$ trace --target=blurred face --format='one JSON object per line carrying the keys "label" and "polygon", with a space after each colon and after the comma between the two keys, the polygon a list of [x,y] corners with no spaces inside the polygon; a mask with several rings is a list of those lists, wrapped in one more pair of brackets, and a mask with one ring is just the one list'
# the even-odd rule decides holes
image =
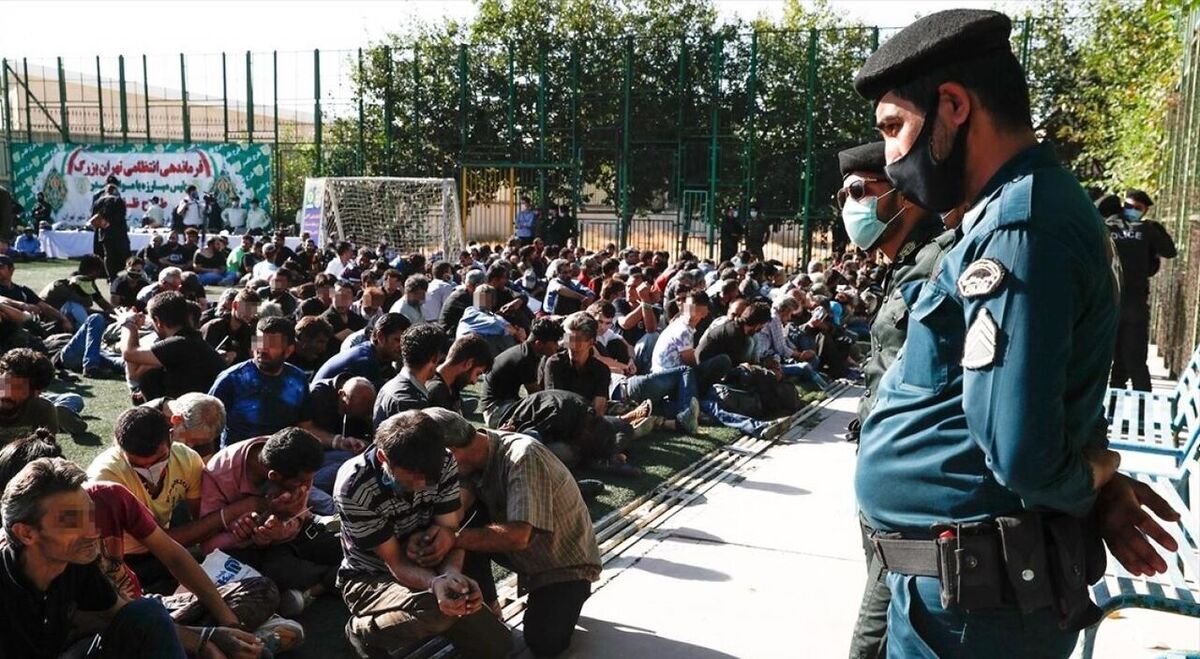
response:
{"label": "blurred face", "polygon": [[42,515],[36,526],[19,523],[13,526],[15,531],[27,551],[36,551],[44,558],[50,561],[76,564],[80,565],[90,563],[99,556],[99,533],[95,521],[95,507],[85,490],[79,488],[74,491],[57,493],[44,498],[40,504]]}
{"label": "blurred face", "polygon": [[400,360],[402,356],[402,340],[403,332],[398,331],[383,337],[376,341],[376,349],[380,357],[389,361],[393,361]]}
{"label": "blurred face", "polygon": [[610,317],[606,317],[602,315],[598,315],[596,318],[598,325],[597,336],[603,336],[612,326],[614,318]]}
{"label": "blurred face", "polygon": [[385,283],[386,289],[389,293],[394,292],[400,290],[402,285],[402,281],[398,278],[389,276],[390,277],[385,277]]}
{"label": "blurred face", "polygon": [[693,305],[689,304],[689,316],[690,324],[694,327],[704,320],[709,314],[709,308],[705,306]]}
{"label": "blurred face", "polygon": [[427,489],[430,487],[425,474],[419,471],[412,470],[391,466],[387,461],[386,456],[382,450],[377,450],[377,455],[381,466],[402,490],[409,493]]}
{"label": "blurred face", "polygon": [[426,297],[427,291],[426,289],[418,289],[410,292],[406,293],[406,298],[411,305],[418,306],[424,303]]}
{"label": "blurred face", "polygon": [[288,288],[290,283],[287,277],[278,273],[278,271],[270,276],[269,283],[271,291],[276,292],[286,291]]}
{"label": "blurred face", "polygon": [[354,293],[350,288],[344,287],[339,287],[334,290],[334,305],[339,313],[347,313],[354,300]]}
{"label": "blurred face", "polygon": [[241,322],[248,324],[254,322],[257,312],[257,305],[252,303],[243,305],[235,301],[233,306],[234,314]]}
{"label": "blurred face", "polygon": [[317,335],[302,337],[298,341],[296,348],[303,354],[324,354],[329,348],[329,337],[318,333]]}
{"label": "blurred face", "polygon": [[271,374],[278,373],[287,359],[294,353],[295,346],[288,344],[284,336],[278,334],[257,332],[254,343],[254,361],[259,370]]}
{"label": "blurred face", "polygon": [[0,415],[7,417],[15,417],[22,409],[32,394],[29,379],[8,374],[0,374]]}
{"label": "blurred face", "polygon": [[567,331],[565,337],[568,350],[573,362],[578,363],[582,363],[587,360],[590,355],[595,342],[594,338],[588,336],[582,332],[572,331]]}
{"label": "blurred face", "polygon": [[328,305],[332,304],[333,287],[327,286],[319,286],[316,290],[316,297],[324,302]]}

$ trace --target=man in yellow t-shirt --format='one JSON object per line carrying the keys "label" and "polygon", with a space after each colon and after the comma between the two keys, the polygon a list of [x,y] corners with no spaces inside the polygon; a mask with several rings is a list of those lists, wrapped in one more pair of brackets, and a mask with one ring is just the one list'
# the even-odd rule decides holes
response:
{"label": "man in yellow t-shirt", "polygon": [[[159,409],[142,406],[127,410],[118,418],[114,432],[116,443],[94,459],[87,471],[90,480],[110,481],[122,484],[149,509],[156,522],[169,536],[185,547],[198,544],[224,531],[241,517],[265,508],[265,503],[261,497],[249,497],[201,517],[199,513],[202,475],[204,464],[199,454],[184,444],[171,441],[171,424]],[[136,573],[146,592],[168,594],[174,590],[174,580],[167,569],[136,539],[127,536],[124,543],[125,563]],[[182,504],[190,515],[190,521],[172,526],[172,519]]]}

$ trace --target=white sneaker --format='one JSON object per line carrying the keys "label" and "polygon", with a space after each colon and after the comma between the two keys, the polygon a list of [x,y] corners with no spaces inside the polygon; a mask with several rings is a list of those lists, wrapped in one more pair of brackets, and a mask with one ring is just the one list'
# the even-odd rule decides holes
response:
{"label": "white sneaker", "polygon": [[276,614],[269,619],[254,632],[256,637],[263,641],[264,647],[275,655],[296,649],[302,645],[305,639],[303,627],[297,622]]}

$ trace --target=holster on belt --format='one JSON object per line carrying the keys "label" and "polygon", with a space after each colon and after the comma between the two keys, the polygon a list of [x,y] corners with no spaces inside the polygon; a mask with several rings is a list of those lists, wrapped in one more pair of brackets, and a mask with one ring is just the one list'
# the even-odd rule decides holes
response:
{"label": "holster on belt", "polygon": [[[937,539],[941,602],[944,608],[956,606],[968,611],[999,608],[1005,604],[1003,569],[1000,545],[993,525],[989,523],[954,524],[952,537],[948,534]],[[935,531],[950,530],[939,527]]]}

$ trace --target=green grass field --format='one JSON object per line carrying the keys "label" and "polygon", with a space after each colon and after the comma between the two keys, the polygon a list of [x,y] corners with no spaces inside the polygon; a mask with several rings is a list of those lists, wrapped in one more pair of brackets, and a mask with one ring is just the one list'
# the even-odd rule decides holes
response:
{"label": "green grass field", "polygon": [[[590,471],[581,472],[579,477],[596,478],[606,483],[608,490],[588,505],[594,519],[598,519],[651,489],[718,446],[735,441],[738,433],[723,427],[704,427],[697,436],[660,432],[653,433],[632,448],[629,459],[644,470],[635,478],[619,479],[605,473]],[[87,401],[83,416],[89,427],[88,433],[74,437],[60,436],[59,440],[67,456],[86,468],[95,455],[112,442],[112,430],[116,417],[130,406],[128,391],[123,381],[79,379],[75,382],[56,382],[51,391],[80,393]],[[288,656],[328,659],[355,656],[342,635],[347,613],[339,597],[329,596],[319,599],[300,619],[306,629],[306,645]],[[39,292],[49,282],[69,275],[75,269],[72,262],[53,261],[39,264],[18,264],[14,280]],[[209,289],[209,295],[212,300],[221,291]]]}

